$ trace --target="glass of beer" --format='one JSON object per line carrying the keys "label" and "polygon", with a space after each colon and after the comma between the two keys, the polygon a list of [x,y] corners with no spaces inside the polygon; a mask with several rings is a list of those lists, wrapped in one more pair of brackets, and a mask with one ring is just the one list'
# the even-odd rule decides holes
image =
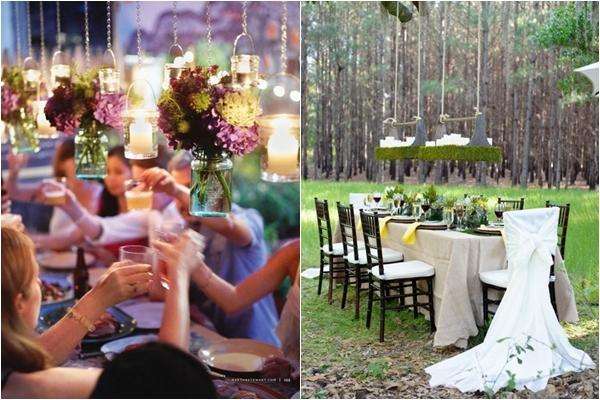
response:
{"label": "glass of beer", "polygon": [[143,183],[133,179],[126,182],[126,190],[125,195],[127,207],[128,211],[139,210],[147,210],[152,208],[152,204],[153,192],[147,189]]}
{"label": "glass of beer", "polygon": [[66,204],[66,196],[65,177],[62,178],[56,178],[44,179],[42,185],[42,192],[45,198],[45,204],[53,206],[58,206]]}

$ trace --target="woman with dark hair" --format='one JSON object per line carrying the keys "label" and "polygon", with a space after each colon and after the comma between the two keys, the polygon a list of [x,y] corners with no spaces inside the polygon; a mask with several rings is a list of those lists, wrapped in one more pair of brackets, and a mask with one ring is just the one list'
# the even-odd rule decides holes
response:
{"label": "woman with dark hair", "polygon": [[167,344],[158,342],[152,342],[131,350],[126,351],[118,355],[104,368],[90,397],[95,398],[187,398],[210,399],[218,397],[214,385],[206,367],[195,357],[188,352]]}

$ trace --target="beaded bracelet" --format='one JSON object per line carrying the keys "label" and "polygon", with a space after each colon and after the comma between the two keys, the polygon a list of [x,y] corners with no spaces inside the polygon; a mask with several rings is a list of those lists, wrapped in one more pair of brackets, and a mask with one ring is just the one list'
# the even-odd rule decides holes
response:
{"label": "beaded bracelet", "polygon": [[95,325],[86,317],[81,314],[73,308],[69,308],[67,313],[66,316],[73,319],[78,322],[82,325],[91,333],[95,331],[96,329]]}

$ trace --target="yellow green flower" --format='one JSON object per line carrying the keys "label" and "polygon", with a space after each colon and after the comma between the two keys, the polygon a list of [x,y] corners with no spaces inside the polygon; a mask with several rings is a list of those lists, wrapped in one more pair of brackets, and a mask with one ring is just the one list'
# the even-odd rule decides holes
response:
{"label": "yellow green flower", "polygon": [[177,126],[177,131],[182,134],[184,134],[188,132],[190,126],[188,122],[184,120],[181,120]]}
{"label": "yellow green flower", "polygon": [[249,91],[241,91],[239,92],[231,92],[227,93],[217,102],[216,107],[217,112],[231,125],[242,127],[250,127],[254,125],[256,118],[260,113],[258,97]]}
{"label": "yellow green flower", "polygon": [[210,107],[211,103],[211,98],[209,94],[205,92],[201,92],[192,95],[190,103],[191,107],[195,112],[200,113],[204,112]]}

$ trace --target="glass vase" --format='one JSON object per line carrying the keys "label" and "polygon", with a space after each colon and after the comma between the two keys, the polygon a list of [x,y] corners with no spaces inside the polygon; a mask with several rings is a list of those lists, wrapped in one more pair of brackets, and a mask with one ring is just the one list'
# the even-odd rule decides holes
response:
{"label": "glass vase", "polygon": [[26,120],[19,124],[12,124],[8,125],[9,140],[11,147],[12,154],[29,153],[37,153],[40,149],[39,140],[36,134],[35,125],[32,121]]}
{"label": "glass vase", "polygon": [[230,155],[226,153],[222,153],[218,155],[209,155],[200,151],[194,154],[194,159],[191,164],[192,170],[192,188],[190,194],[190,214],[195,216],[204,217],[224,217],[231,211],[232,199],[232,180],[233,162]]}
{"label": "glass vase", "polygon": [[108,139],[105,133],[94,126],[79,129],[75,138],[76,176],[80,179],[103,179],[106,174],[106,163],[108,151]]}

